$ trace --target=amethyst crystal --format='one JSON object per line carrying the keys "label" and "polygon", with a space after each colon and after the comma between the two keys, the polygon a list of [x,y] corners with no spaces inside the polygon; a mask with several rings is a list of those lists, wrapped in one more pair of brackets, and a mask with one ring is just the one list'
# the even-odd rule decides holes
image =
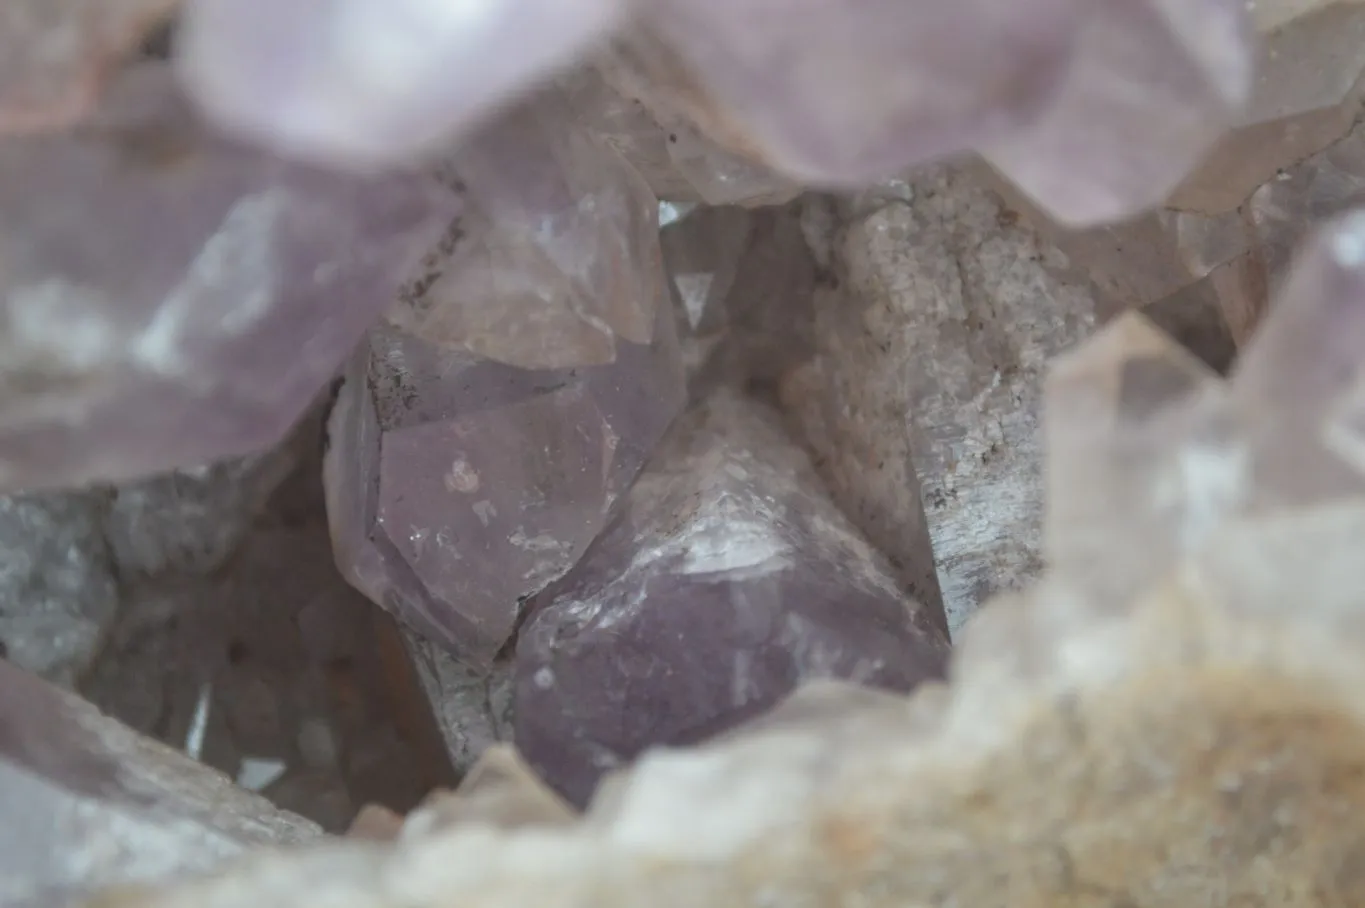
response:
{"label": "amethyst crystal", "polygon": [[366,167],[392,163],[441,146],[484,115],[563,64],[614,26],[628,5],[622,0],[500,0],[475,6],[441,0],[330,0],[198,0],[188,6],[177,44],[180,72],[195,99],[224,128],[287,152],[338,165]]}
{"label": "amethyst crystal", "polygon": [[692,111],[704,112],[709,131],[739,152],[746,149],[721,137],[717,125],[761,152],[761,158],[796,176],[823,182],[860,183],[883,177],[916,161],[960,150],[1029,123],[1051,99],[1068,68],[1076,27],[1084,18],[1079,0],[958,0],[952,4],[887,0],[850,4],[835,0],[807,0],[796,9],[782,0],[671,0],[655,4],[648,25],[677,56],[650,52],[651,63],[679,96],[696,98]]}
{"label": "amethyst crystal", "polygon": [[1069,74],[1044,115],[1027,128],[986,145],[983,152],[990,161],[1061,222],[1082,225],[1120,220],[1161,203],[1235,119],[1248,99],[1252,81],[1252,63],[1245,0],[1126,0],[1102,5],[1086,19]]}
{"label": "amethyst crystal", "polygon": [[530,762],[550,784],[580,806],[589,798],[600,775],[652,746],[692,744],[764,711],[809,678],[834,677],[903,691],[943,672],[948,650],[941,623],[900,593],[888,567],[824,496],[806,458],[758,406],[724,393],[683,418],[629,495],[620,520],[598,541],[575,570],[544,594],[520,635],[516,653],[515,741]]}
{"label": "amethyst crystal", "polygon": [[251,846],[304,840],[317,834],[317,828],[302,818],[276,810],[266,800],[238,789],[216,772],[149,739],[142,738],[85,703],[0,660],[0,817],[0,904],[17,907],[65,905],[82,893],[110,884],[160,880],[209,869]]}
{"label": "amethyst crystal", "polygon": [[341,571],[355,586],[417,628],[443,642],[476,669],[486,669],[513,631],[521,603],[576,563],[682,403],[682,380],[669,311],[660,311],[653,344],[618,343],[615,362],[605,366],[555,370],[523,370],[445,349],[389,326],[373,332],[367,349],[353,362],[331,418],[326,473],[333,538]]}
{"label": "amethyst crystal", "polygon": [[69,484],[96,479],[120,479],[250,452],[278,441],[337,368],[456,209],[450,192],[425,179],[401,174],[367,181],[345,179],[278,161],[212,138],[179,101],[166,65],[135,66],[120,78],[99,110],[70,134],[8,139],[0,144],[0,259],[6,264],[0,279],[0,487]]}
{"label": "amethyst crystal", "polygon": [[616,154],[575,125],[571,109],[561,94],[548,92],[513,111],[457,152],[449,166],[469,195],[467,207],[388,317],[393,324],[430,342],[532,370],[611,363],[618,340],[646,345],[653,337],[656,314],[665,305],[658,240],[658,202],[636,173]]}
{"label": "amethyst crystal", "polygon": [[650,65],[651,59],[669,55],[666,49],[650,44],[645,36],[639,34],[618,42],[563,80],[582,121],[619,151],[643,175],[661,199],[756,206],[786,202],[801,192],[800,184],[757,161],[752,154],[738,153],[711,138],[697,126],[685,98]]}
{"label": "amethyst crystal", "polygon": [[331,419],[326,474],[333,536],[342,573],[359,589],[447,647],[478,671],[485,671],[511,634],[522,602],[572,566],[601,527],[683,401],[683,380],[658,243],[657,203],[635,173],[614,153],[573,127],[559,98],[550,94],[520,109],[455,157],[452,167],[471,199],[468,212],[450,228],[440,248],[351,365]]}

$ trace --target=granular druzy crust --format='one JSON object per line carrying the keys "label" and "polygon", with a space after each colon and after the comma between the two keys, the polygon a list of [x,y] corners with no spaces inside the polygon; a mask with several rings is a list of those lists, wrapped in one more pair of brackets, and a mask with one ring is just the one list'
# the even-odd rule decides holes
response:
{"label": "granular druzy crust", "polygon": [[595,536],[683,401],[682,379],[670,313],[661,307],[651,345],[617,342],[615,361],[603,366],[553,370],[525,370],[439,347],[389,325],[376,329],[349,371],[331,418],[325,475],[334,542],[340,569],[355,586],[478,669],[487,669],[514,629],[521,603],[572,566]]}
{"label": "granular druzy crust", "polygon": [[278,440],[344,360],[410,269],[458,209],[454,195],[426,177],[398,174],[370,180],[349,179],[295,165],[219,140],[198,123],[178,97],[164,63],[132,67],[111,88],[101,107],[72,132],[0,141],[0,446],[0,486],[27,487],[122,479],[252,452]]}
{"label": "granular druzy crust", "polygon": [[760,714],[807,680],[835,677],[902,691],[942,674],[949,650],[938,621],[900,592],[888,566],[828,501],[805,455],[787,439],[773,415],[723,391],[678,423],[629,494],[620,519],[597,541],[577,567],[538,600],[518,639],[515,664],[514,741],[547,782],[580,806],[588,802],[599,777],[653,746],[694,744]]}

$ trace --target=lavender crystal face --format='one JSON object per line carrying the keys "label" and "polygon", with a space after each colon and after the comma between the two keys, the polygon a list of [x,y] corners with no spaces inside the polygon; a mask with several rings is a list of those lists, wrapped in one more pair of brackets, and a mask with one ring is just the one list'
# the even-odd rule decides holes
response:
{"label": "lavender crystal face", "polygon": [[638,33],[619,41],[561,81],[582,123],[614,147],[643,175],[660,200],[701,201],[715,205],[740,204],[754,206],[785,203],[801,192],[800,184],[748,156],[711,139],[691,118],[694,113],[666,74],[658,72],[657,59],[671,53]]}
{"label": "lavender crystal face", "polygon": [[937,620],[902,595],[887,566],[825,497],[807,459],[760,407],[724,393],[682,419],[632,490],[618,522],[602,536],[574,570],[544,594],[519,635],[515,661],[514,740],[545,780],[579,806],[587,801],[601,775],[654,745],[689,745],[765,711],[805,680],[832,677],[903,691],[944,672],[948,647]]}
{"label": "lavender crystal face", "polygon": [[577,128],[560,94],[539,95],[455,154],[449,171],[470,201],[351,366],[332,416],[326,474],[333,534],[342,571],[359,589],[444,645],[476,670],[486,671],[512,631],[521,603],[571,567],[591,541],[683,402],[683,379],[659,245],[657,202],[641,179],[616,153]]}
{"label": "lavender crystal face", "polygon": [[424,340],[523,368],[538,369],[607,364],[615,358],[617,341],[646,345],[653,337],[656,315],[665,302],[658,237],[657,201],[639,175],[617,154],[580,128],[562,94],[547,91],[509,113],[474,140],[461,147],[448,165],[455,182],[469,193],[467,207],[389,314],[389,321]]}
{"label": "lavender crystal face", "polygon": [[1251,94],[1252,64],[1250,33],[1242,0],[1142,0],[1097,5],[1080,31],[1075,62],[1052,103],[1036,122],[982,148],[986,158],[1060,221],[1078,226],[1120,220],[1161,203],[1235,119]]}
{"label": "lavender crystal face", "polygon": [[627,9],[624,0],[498,0],[471,5],[434,0],[200,0],[188,5],[177,44],[180,74],[193,97],[219,126],[274,149],[333,165],[364,168],[389,165],[441,146],[508,99],[566,63],[617,23]]}
{"label": "lavender crystal face", "polygon": [[0,149],[0,261],[0,486],[35,486],[122,479],[255,451],[278,440],[344,360],[420,256],[455,214],[457,199],[432,181],[403,174],[372,180],[345,179],[272,159],[211,137],[180,103],[165,64],[145,64],[125,72],[96,113],[71,134],[6,139]]}
{"label": "lavender crystal face", "polygon": [[[852,4],[831,0],[808,0],[796,5],[778,0],[667,0],[652,10],[649,27],[677,52],[677,63],[658,60],[675,94],[694,98],[692,110],[732,136],[742,135],[760,158],[801,179],[846,185],[872,181],[923,159],[959,151],[1030,122],[1050,98],[1068,66],[1074,32],[1086,14],[1077,0],[959,0],[950,4],[885,0]],[[732,141],[734,151],[749,150]]]}
{"label": "lavender crystal face", "polygon": [[449,648],[473,667],[485,671],[513,631],[521,603],[572,566],[597,533],[683,401],[683,383],[669,311],[657,315],[654,341],[648,344],[617,343],[615,361],[605,366],[555,370],[524,370],[437,346],[389,325],[373,331],[367,349],[352,363],[331,418],[325,475],[334,543],[341,571],[360,591]]}
{"label": "lavender crystal face", "polygon": [[119,883],[160,881],[208,870],[252,846],[302,841],[318,834],[316,827],[302,818],[276,810],[265,800],[237,788],[213,770],[132,731],[83,702],[0,660],[0,817],[0,903],[18,908],[63,905],[100,887]]}

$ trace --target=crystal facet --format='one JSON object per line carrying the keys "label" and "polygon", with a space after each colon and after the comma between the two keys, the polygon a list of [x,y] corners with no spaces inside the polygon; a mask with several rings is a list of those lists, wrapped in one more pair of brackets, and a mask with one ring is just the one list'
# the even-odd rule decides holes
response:
{"label": "crystal facet", "polygon": [[1050,566],[1081,586],[1096,603],[1124,606],[1183,552],[1197,544],[1229,512],[1242,505],[1248,464],[1244,448],[1232,430],[1228,394],[1215,373],[1136,312],[1121,317],[1096,337],[1055,361],[1046,383],[1047,481],[1046,553]]}
{"label": "crystal facet", "polygon": [[1095,5],[1081,32],[1078,52],[1057,99],[1033,125],[984,147],[986,158],[1061,222],[1083,226],[1127,217],[1160,204],[1239,112],[1251,88],[1251,61],[1244,48],[1243,0],[1129,0]]}
{"label": "crystal facet", "polygon": [[111,87],[101,108],[73,132],[0,141],[0,245],[3,334],[0,353],[0,486],[33,486],[128,478],[251,452],[277,442],[337,369],[421,253],[455,213],[450,194],[422,177],[399,174],[375,180],[348,180],[277,161],[217,140],[200,126],[177,97],[165,64],[133,66]]}
{"label": "crystal facet", "polygon": [[723,392],[681,420],[627,498],[622,516],[563,581],[547,590],[520,633],[516,654],[514,739],[531,764],[557,789],[578,805],[586,802],[600,776],[652,746],[690,744],[734,726],[770,707],[806,679],[835,676],[903,691],[942,672],[948,648],[942,633],[919,605],[903,597],[884,563],[824,496],[807,460],[763,409]]}
{"label": "crystal facet", "polygon": [[341,570],[356,587],[484,671],[513,631],[521,603],[572,566],[595,535],[683,401],[683,385],[670,311],[660,308],[651,345],[617,341],[615,361],[603,366],[545,371],[524,370],[443,348],[391,326],[378,328],[349,370],[330,421],[326,476],[334,541]]}
{"label": "crystal facet", "polygon": [[1222,137],[1196,171],[1185,179],[1167,203],[1173,207],[1216,214],[1239,207],[1258,186],[1275,178],[1278,173],[1343,138],[1358,120],[1361,108],[1361,76],[1365,69],[1365,6],[1350,0],[1260,0],[1247,5],[1262,40],[1251,104],[1239,127]]}
{"label": "crystal facet", "polygon": [[701,208],[662,227],[661,241],[674,297],[681,345],[694,396],[704,397],[707,389],[723,383],[768,387],[794,364],[813,355],[813,342],[810,335],[817,270],[801,229],[799,204],[751,211],[730,206]]}
{"label": "crystal facet", "polygon": [[460,150],[449,166],[468,193],[468,205],[387,318],[394,325],[435,344],[464,349],[482,357],[529,369],[550,369],[611,363],[618,340],[636,344],[650,343],[658,311],[666,305],[661,276],[657,199],[619,156],[579,129],[561,95],[550,93],[518,108]]}
{"label": "crystal facet", "polygon": [[319,4],[310,0],[197,0],[187,5],[176,46],[181,77],[195,99],[221,127],[279,151],[334,165],[367,168],[404,162],[415,155],[438,150],[508,100],[567,63],[615,25],[627,8],[623,0],[513,0],[473,6],[436,0],[343,0]]}
{"label": "crystal facet", "polygon": [[[1356,204],[1365,196],[1365,128],[1356,128],[1343,138],[1306,159],[1286,167],[1252,193],[1236,210],[1210,214],[1167,208],[1123,223],[1082,230],[1063,229],[1008,187],[999,187],[1012,208],[1022,212],[1065,251],[1072,266],[1094,280],[1102,313],[1109,317],[1127,308],[1141,308],[1167,331],[1175,331],[1185,343],[1195,346],[1182,330],[1196,323],[1222,328],[1240,348],[1250,338],[1277,289],[1283,284],[1292,255],[1312,227]],[[1210,357],[1204,349],[1199,354],[1221,368],[1230,355]]]}
{"label": "crystal facet", "polygon": [[785,203],[800,192],[800,184],[763,164],[740,143],[721,144],[700,127],[694,118],[698,111],[678,91],[678,69],[659,63],[670,58],[670,51],[642,32],[634,32],[616,41],[577,76],[580,115],[649,179],[661,199],[755,206]]}
{"label": "crystal facet", "polygon": [[1009,4],[993,0],[964,0],[950,4],[912,4],[883,0],[852,5],[834,0],[807,0],[798,9],[778,0],[747,0],[740,6],[718,0],[670,0],[653,5],[648,27],[677,54],[651,49],[645,56],[664,77],[658,81],[687,105],[693,121],[732,150],[752,155],[806,181],[852,185],[883,177],[915,162],[958,151],[1028,123],[1049,99],[1066,71],[1080,6],[1075,0],[1034,0]]}
{"label": "crystal facet", "polygon": [[0,660],[0,814],[8,819],[0,830],[0,903],[21,908],[67,904],[81,894],[114,883],[161,881],[212,868],[252,846],[305,840],[317,836],[317,828],[300,817],[278,811],[264,799],[239,790],[220,774],[151,740],[142,738],[83,702]]}

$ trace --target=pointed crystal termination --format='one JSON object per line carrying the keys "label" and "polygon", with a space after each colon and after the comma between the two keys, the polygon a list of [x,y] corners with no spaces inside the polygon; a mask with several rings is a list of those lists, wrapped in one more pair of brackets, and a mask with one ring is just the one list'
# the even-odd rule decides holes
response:
{"label": "pointed crystal termination", "polygon": [[1231,211],[1245,202],[1257,187],[1276,178],[1279,173],[1342,139],[1359,119],[1365,68],[1365,5],[1335,0],[1293,0],[1247,4],[1261,41],[1251,104],[1239,127],[1221,138],[1199,167],[1183,181],[1167,202],[1170,207],[1213,214]]}
{"label": "pointed crystal termination", "polygon": [[1251,505],[1257,510],[1330,501],[1362,492],[1362,431],[1365,427],[1365,211],[1357,210],[1324,226],[1301,252],[1259,334],[1240,359],[1232,377],[1235,400],[1252,449],[1255,498]]}
{"label": "pointed crystal termination", "polygon": [[13,0],[7,4],[0,30],[0,123],[0,135],[43,132],[67,127],[85,116],[95,104],[106,77],[160,21],[171,15],[179,0],[118,0],[93,4],[81,0]]}
{"label": "pointed crystal termination", "polygon": [[831,0],[804,3],[798,16],[782,0],[747,0],[739,6],[720,0],[667,0],[650,10],[647,27],[676,51],[661,85],[687,104],[694,121],[721,144],[800,179],[821,184],[860,185],[894,173],[910,164],[963,150],[1028,124],[1050,99],[1068,67],[1072,40],[1086,4],[1068,0],[1031,0],[1012,4],[989,0],[914,5],[888,0],[853,5]]}
{"label": "pointed crystal termination", "polygon": [[237,788],[217,772],[132,731],[83,702],[0,660],[0,814],[8,819],[0,833],[0,902],[9,907],[64,905],[82,894],[110,884],[161,881],[211,869],[252,846],[303,841],[319,834],[315,826],[302,818],[277,810],[265,800]]}
{"label": "pointed crystal termination", "polygon": [[321,4],[305,0],[198,0],[187,5],[176,43],[179,73],[193,98],[222,129],[275,150],[328,165],[365,169],[393,165],[442,148],[520,92],[567,64],[616,25],[628,5],[622,0],[513,0],[473,9],[438,0],[343,0]]}
{"label": "pointed crystal termination", "polygon": [[562,95],[551,91],[516,109],[459,151],[450,166],[468,192],[468,205],[417,279],[405,289],[388,319],[392,324],[427,341],[526,369],[552,369],[612,363],[618,342],[646,344],[652,340],[657,313],[667,305],[658,240],[658,203],[640,177],[615,153],[578,128]]}
{"label": "pointed crystal termination", "polygon": [[345,359],[418,259],[458,210],[457,198],[424,176],[398,174],[372,180],[346,179],[275,160],[213,138],[179,101],[166,64],[147,63],[126,71],[94,114],[76,132],[0,141],[0,258],[6,263],[0,280],[0,486],[28,488],[130,478],[260,450],[280,439]]}
{"label": "pointed crystal termination", "polygon": [[691,744],[727,729],[766,710],[808,678],[836,677],[903,691],[942,673],[947,657],[946,639],[924,609],[901,594],[886,565],[825,497],[805,455],[792,445],[767,411],[723,392],[682,419],[630,493],[621,518],[595,545],[576,569],[545,593],[518,637],[513,739],[549,784],[579,806],[586,802],[601,775],[653,746]]}
{"label": "pointed crystal termination", "polygon": [[1196,547],[1222,521],[1246,502],[1249,474],[1246,450],[1235,432],[1226,386],[1214,372],[1137,313],[1128,313],[1087,342],[1055,361],[1046,382],[1047,504],[1045,526],[1045,548],[1049,567],[1080,586],[1097,605],[1125,606],[1152,581],[1174,565],[1178,556]]}
{"label": "pointed crystal termination", "polygon": [[1240,112],[1251,90],[1251,58],[1242,0],[1144,0],[1100,5],[1085,19],[1076,59],[1056,100],[1036,123],[982,149],[988,160],[1061,222],[1078,227],[1125,218],[1160,204]]}
{"label": "pointed crystal termination", "polygon": [[[603,365],[547,370],[523,369],[481,358],[454,344],[443,330],[464,316],[449,311],[472,302],[491,307],[500,303],[495,282],[475,301],[451,294],[403,302],[352,362],[329,422],[329,448],[323,470],[338,566],[353,585],[481,672],[491,671],[494,658],[511,635],[522,603],[572,566],[599,531],[681,405],[685,394],[671,310],[666,301],[656,228],[633,237],[614,236],[588,219],[589,232],[607,246],[595,262],[605,273],[587,275],[620,297],[618,309],[603,309],[603,321],[637,331],[646,314],[654,322],[644,344],[620,335],[611,340],[613,358]],[[508,248],[496,232],[468,234],[455,225],[456,260],[465,241],[487,250],[512,281],[510,306],[532,305],[517,266],[532,274],[551,257],[592,251],[554,234],[542,239],[551,249],[515,245],[530,234],[513,234]],[[609,210],[629,186],[605,189],[606,197],[583,196],[575,210]],[[531,324],[522,333],[554,353],[554,324]],[[584,223],[569,214],[564,222],[574,232]]]}
{"label": "pointed crystal termination", "polygon": [[[671,50],[646,31],[635,29],[615,40],[572,78],[579,117],[617,149],[650,181],[660,199],[675,201],[701,201],[713,205],[759,206],[785,203],[801,192],[800,184],[762,164],[762,158],[724,127],[715,127],[707,113],[692,102],[692,91]],[[718,142],[711,133],[718,132],[726,139]],[[698,125],[712,123],[710,131]]]}

